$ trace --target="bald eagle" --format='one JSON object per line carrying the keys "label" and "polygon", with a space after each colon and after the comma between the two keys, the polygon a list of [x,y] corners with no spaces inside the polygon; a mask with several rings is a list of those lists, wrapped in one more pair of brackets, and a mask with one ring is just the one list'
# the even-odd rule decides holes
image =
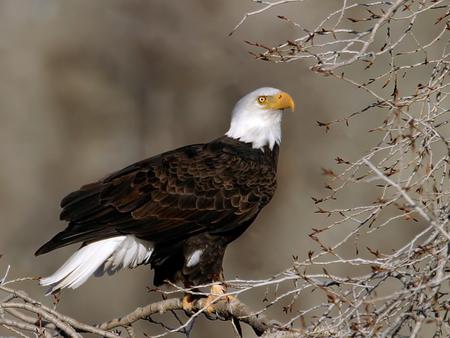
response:
{"label": "bald eagle", "polygon": [[151,157],[113,173],[94,183],[88,184],[69,194],[61,202],[62,211],[59,218],[67,223],[67,227],[36,251],[37,256],[71,244],[81,243],[81,247],[52,275],[40,280],[41,285],[49,287],[49,294],[65,288],[77,288],[93,275],[112,274],[123,268],[134,268],[143,264],[150,264],[154,272],[154,285],[158,286],[167,281],[174,283],[181,282],[187,287],[193,287],[207,283],[223,281],[222,261],[227,245],[243,233],[272,198],[276,188],[277,161],[281,136],[281,120],[284,109],[294,109],[294,102],[289,94],[274,88],[260,88],[241,98],[234,107],[230,127],[226,134],[208,143],[189,145]]}

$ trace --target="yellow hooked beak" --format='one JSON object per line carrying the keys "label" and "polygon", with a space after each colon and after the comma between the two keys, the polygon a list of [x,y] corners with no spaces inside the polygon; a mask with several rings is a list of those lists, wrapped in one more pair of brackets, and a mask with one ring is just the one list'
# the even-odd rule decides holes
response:
{"label": "yellow hooked beak", "polygon": [[278,110],[290,108],[293,112],[295,109],[295,105],[294,101],[290,95],[284,92],[271,96],[267,96],[267,107],[270,109]]}

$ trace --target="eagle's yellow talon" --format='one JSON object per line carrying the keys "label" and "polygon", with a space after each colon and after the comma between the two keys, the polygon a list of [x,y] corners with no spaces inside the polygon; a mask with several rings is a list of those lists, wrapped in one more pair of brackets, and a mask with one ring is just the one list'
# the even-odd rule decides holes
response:
{"label": "eagle's yellow talon", "polygon": [[194,303],[195,300],[191,294],[187,294],[183,297],[182,302],[182,307],[184,311],[189,313],[193,311]]}
{"label": "eagle's yellow talon", "polygon": [[226,297],[228,303],[230,303],[238,300],[237,297],[230,295]]}
{"label": "eagle's yellow talon", "polygon": [[211,288],[210,294],[207,298],[205,303],[206,311],[209,315],[216,311],[215,310],[215,304],[220,301],[224,300],[229,303],[233,302],[234,301],[238,299],[236,297],[231,295],[223,296],[226,292],[226,287],[222,285],[213,285]]}
{"label": "eagle's yellow talon", "polygon": [[216,298],[217,297],[208,297],[206,301],[207,306],[206,308],[206,312],[210,315],[214,313],[215,311],[214,305],[213,302]]}

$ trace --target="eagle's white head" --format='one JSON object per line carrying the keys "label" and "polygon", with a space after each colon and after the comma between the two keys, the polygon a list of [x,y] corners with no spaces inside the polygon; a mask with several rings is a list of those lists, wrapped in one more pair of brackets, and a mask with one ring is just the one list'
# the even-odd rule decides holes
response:
{"label": "eagle's white head", "polygon": [[288,94],[276,88],[264,87],[256,90],[246,95],[239,100],[233,109],[231,123],[230,127],[226,134],[229,137],[248,143],[252,143],[253,148],[262,148],[267,145],[271,150],[275,144],[281,143],[281,120],[283,111],[289,108],[293,111],[295,106],[292,97]]}

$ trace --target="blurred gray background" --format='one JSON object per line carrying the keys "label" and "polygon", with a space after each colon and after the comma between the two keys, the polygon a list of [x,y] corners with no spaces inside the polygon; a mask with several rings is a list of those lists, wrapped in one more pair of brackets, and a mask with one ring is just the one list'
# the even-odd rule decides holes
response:
{"label": "blurred gray background", "polygon": [[[289,92],[296,101],[298,110],[284,116],[283,137],[279,165],[279,188],[274,199],[248,231],[228,248],[224,265],[226,278],[262,279],[289,267],[294,254],[304,259],[309,249],[318,250],[307,234],[327,220],[316,214],[311,196],[321,196],[326,179],[321,175],[321,167],[333,167],[336,155],[355,160],[373,141],[361,119],[353,127],[333,129],[327,134],[316,125],[316,120],[326,121],[343,116],[367,104],[367,97],[335,80],[313,74],[304,63],[274,64],[256,60],[248,54],[249,47],[243,41],[282,42],[297,36],[296,28],[275,16],[286,14],[307,26],[323,16],[324,7],[339,8],[341,1],[314,2],[280,7],[261,16],[249,18],[245,25],[230,38],[228,34],[244,13],[256,7],[249,1],[192,0],[188,1],[139,0],[115,1],[0,0],[0,246],[0,274],[11,264],[10,279],[22,276],[41,276],[50,274],[74,251],[74,246],[34,258],[34,250],[65,226],[58,221],[60,199],[81,185],[98,179],[108,173],[141,159],[185,144],[206,142],[223,134],[228,128],[231,109],[241,96],[258,87],[273,86]],[[76,291],[65,291],[58,310],[89,323],[100,322],[126,313],[159,297],[146,292],[145,286],[151,286],[152,272],[145,266],[132,271],[125,271],[112,278],[92,279]],[[202,318],[197,321],[192,337],[233,337],[231,323],[211,322]],[[396,248],[398,240],[416,231],[399,226],[397,235],[384,237],[381,247]],[[44,300],[43,291],[34,281],[23,285],[33,297]],[[256,308],[262,306],[263,291],[243,299]],[[351,191],[344,205],[364,198],[364,191]],[[141,327],[149,334],[161,332],[160,328],[144,323]],[[306,305],[313,300],[306,297],[300,301]]]}

